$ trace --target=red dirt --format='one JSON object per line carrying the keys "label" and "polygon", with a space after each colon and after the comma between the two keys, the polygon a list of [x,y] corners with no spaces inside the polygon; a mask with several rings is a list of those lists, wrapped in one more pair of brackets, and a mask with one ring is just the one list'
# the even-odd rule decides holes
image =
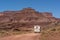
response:
{"label": "red dirt", "polygon": [[0,40],[39,40],[40,36],[40,34],[36,33],[30,33],[28,34],[16,35],[11,36],[2,38],[0,38]]}

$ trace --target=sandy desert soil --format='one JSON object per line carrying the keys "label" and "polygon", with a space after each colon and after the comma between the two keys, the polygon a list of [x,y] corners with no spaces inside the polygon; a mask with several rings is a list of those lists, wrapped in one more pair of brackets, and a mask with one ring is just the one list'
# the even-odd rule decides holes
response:
{"label": "sandy desert soil", "polygon": [[16,35],[10,36],[2,38],[0,38],[0,40],[40,40],[40,33],[28,33],[30,34],[26,34]]}

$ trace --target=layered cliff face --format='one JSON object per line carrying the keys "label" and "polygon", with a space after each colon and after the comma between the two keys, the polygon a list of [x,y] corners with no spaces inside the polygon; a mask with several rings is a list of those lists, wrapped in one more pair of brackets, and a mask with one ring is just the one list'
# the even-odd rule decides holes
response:
{"label": "layered cliff face", "polygon": [[[49,12],[38,12],[31,8],[25,8],[19,11],[4,11],[4,12],[0,12],[0,23],[1,25],[0,25],[2,27],[2,26],[4,23],[6,24],[4,28],[6,28],[6,25],[8,25],[9,24],[9,26],[7,26],[13,28],[18,26],[18,27],[33,27],[33,25],[40,25],[40,26],[45,26],[45,25],[48,25],[53,23],[56,23],[59,22],[59,19],[54,17],[53,17],[52,13],[49,13]],[[3,23],[2,25],[1,23]],[[14,24],[12,24],[13,22]],[[10,23],[10,24],[9,24]]]}

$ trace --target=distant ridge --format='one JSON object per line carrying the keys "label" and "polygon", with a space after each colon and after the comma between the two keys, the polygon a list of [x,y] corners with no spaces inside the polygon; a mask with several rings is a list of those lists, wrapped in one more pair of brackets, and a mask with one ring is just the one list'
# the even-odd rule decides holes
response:
{"label": "distant ridge", "polygon": [[[18,24],[18,27],[33,27],[33,25],[48,26],[47,25],[54,23],[54,24],[60,22],[60,18],[56,18],[51,14],[53,13],[47,12],[39,12],[31,8],[24,8],[24,9],[17,11],[8,11],[0,12],[0,25],[1,23],[0,27],[3,28],[15,28],[16,26],[16,29]],[[12,23],[16,23],[14,25],[14,27]],[[4,25],[3,27],[4,23],[6,24],[5,27]],[[11,25],[7,27],[8,23],[9,25]],[[1,24],[2,22],[3,24]],[[9,24],[9,23],[10,23],[11,24]],[[22,25],[22,23],[23,23],[23,24]]]}

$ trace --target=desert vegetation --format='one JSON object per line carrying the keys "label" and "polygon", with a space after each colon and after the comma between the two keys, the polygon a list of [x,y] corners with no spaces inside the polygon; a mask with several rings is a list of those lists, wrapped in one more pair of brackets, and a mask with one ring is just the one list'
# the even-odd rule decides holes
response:
{"label": "desert vegetation", "polygon": [[41,39],[44,40],[60,40],[59,36],[60,38],[60,25],[57,25],[57,26],[44,31],[42,33]]}

